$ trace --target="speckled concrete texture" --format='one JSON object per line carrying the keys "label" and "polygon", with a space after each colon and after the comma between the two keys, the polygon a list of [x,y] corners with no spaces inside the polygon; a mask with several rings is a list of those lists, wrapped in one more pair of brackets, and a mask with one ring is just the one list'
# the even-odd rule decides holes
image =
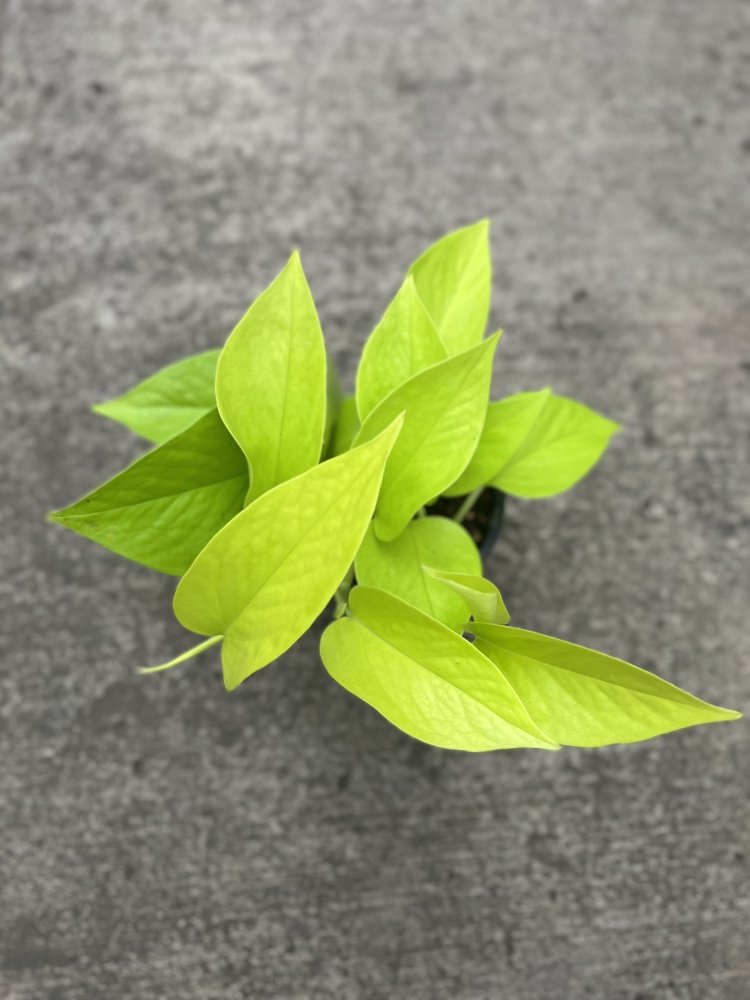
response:
{"label": "speckled concrete texture", "polygon": [[750,814],[747,722],[692,730],[649,744],[587,752],[456,755],[415,744],[331,683],[317,660],[318,629],[230,697],[224,692],[214,654],[158,678],[137,678],[131,668],[182,649],[186,638],[170,618],[172,583],[42,521],[46,509],[72,500],[139,453],[140,444],[86,408],[186,352],[219,344],[243,309],[299,245],[336,359],[350,380],[358,350],[411,258],[452,226],[489,215],[496,263],[492,322],[507,329],[498,354],[495,393],[550,384],[607,412],[625,425],[599,469],[571,494],[546,503],[510,503],[506,530],[488,566],[520,624],[607,649],[726,706],[750,708],[749,564],[750,550],[750,8],[745,1],[509,0],[259,0],[0,0],[0,376],[1,462],[0,997],[16,1000],[746,1000],[750,975],[748,861]]}

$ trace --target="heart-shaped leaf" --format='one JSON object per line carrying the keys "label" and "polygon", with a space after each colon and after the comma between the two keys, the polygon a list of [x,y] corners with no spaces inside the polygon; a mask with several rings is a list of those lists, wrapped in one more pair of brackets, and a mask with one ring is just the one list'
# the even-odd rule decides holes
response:
{"label": "heart-shaped leaf", "polygon": [[206,636],[223,635],[222,655],[225,685],[229,691],[282,653],[311,625],[330,599],[353,560],[372,516],[387,457],[400,430],[402,419],[397,419],[373,441],[317,466],[269,491],[242,511],[201,552],[178,585],[174,600],[175,615],[186,628]]}
{"label": "heart-shaped leaf", "polygon": [[731,720],[739,717],[739,713],[706,703],[653,674],[611,656],[555,638],[511,627],[478,623],[472,626],[476,647],[495,664],[512,685],[538,724],[553,738],[562,744],[586,747],[635,742],[694,725]]}
{"label": "heart-shaped leaf", "polygon": [[475,751],[523,747],[557,749],[557,744],[537,727],[508,681],[472,644],[447,627],[389,593],[357,586],[348,597],[352,617],[340,618],[328,627],[321,638],[321,657],[330,675],[348,691],[365,701],[401,730],[424,742],[446,748]]}
{"label": "heart-shaped leaf", "polygon": [[181,575],[210,538],[240,510],[248,487],[247,465],[241,452],[223,425],[216,410],[212,410],[188,429],[145,455],[119,474],[74,504],[50,515],[51,519],[123,556],[165,573]]}
{"label": "heart-shaped leaf", "polygon": [[505,624],[511,619],[499,590],[492,582],[479,575],[473,574],[440,571],[430,566],[425,565],[425,571],[435,579],[443,583],[462,599],[468,608],[475,622],[486,622]]}
{"label": "heart-shaped leaf", "polygon": [[520,393],[489,405],[480,441],[470,462],[460,477],[445,492],[452,496],[469,493],[485,484],[490,484],[506,493],[528,498],[542,498],[565,491],[585,476],[601,457],[618,425],[580,403],[544,390]]}
{"label": "heart-shaped leaf", "polygon": [[489,246],[489,221],[483,220],[472,225],[455,231],[442,238],[425,251],[410,268],[419,295],[438,329],[443,343],[449,354],[461,352],[480,342],[486,329],[491,293],[491,262]]}
{"label": "heart-shaped leaf", "polygon": [[356,397],[359,417],[363,421],[377,404],[416,373],[446,358],[446,353],[437,330],[418,294],[412,276],[408,275],[403,284],[365,344],[356,377]]}
{"label": "heart-shaped leaf", "polygon": [[423,566],[427,565],[471,573],[481,573],[481,560],[475,545],[467,531],[455,521],[442,517],[428,516],[411,521],[400,535],[392,541],[384,542],[377,538],[371,525],[355,558],[355,573],[359,583],[389,592],[412,604],[455,630],[460,630],[467,617],[465,602],[447,587],[425,573]]}
{"label": "heart-shaped leaf", "polygon": [[190,356],[165,367],[116,398],[93,406],[93,411],[125,426],[137,434],[155,443],[162,443],[185,430],[216,406],[214,387],[216,367],[220,351],[216,349]]}
{"label": "heart-shaped leaf", "polygon": [[533,426],[509,461],[504,464],[490,481],[492,485],[506,493],[523,497],[536,498],[548,497],[567,490],[586,475],[598,461],[619,425],[578,402],[561,396],[550,395]]}
{"label": "heart-shaped leaf", "polygon": [[254,302],[229,336],[218,361],[216,381],[217,406],[225,424],[247,457],[252,473],[248,503],[274,486],[316,465],[321,454],[326,419],[326,357],[323,337],[312,297],[298,255],[295,251],[283,271]]}
{"label": "heart-shaped leaf", "polygon": [[586,475],[601,457],[618,425],[582,404],[544,390],[520,393],[489,405],[483,430],[475,453],[461,476],[445,492],[451,496],[469,493],[486,483],[506,493],[528,498],[548,497],[567,490]]}
{"label": "heart-shaped leaf", "polygon": [[432,366],[415,375],[381,402],[369,415],[356,438],[357,444],[370,440],[401,413],[405,413],[404,426],[387,464],[375,519],[375,529],[380,539],[388,541],[396,537],[420,508],[440,494],[463,470],[475,449],[483,424],[490,384],[492,359],[499,335],[495,335],[471,349]]}

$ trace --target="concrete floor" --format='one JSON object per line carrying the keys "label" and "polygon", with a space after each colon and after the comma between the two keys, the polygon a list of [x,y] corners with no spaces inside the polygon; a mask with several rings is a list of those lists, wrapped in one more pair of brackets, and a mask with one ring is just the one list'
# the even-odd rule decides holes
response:
{"label": "concrete floor", "polygon": [[746,1000],[748,976],[750,782],[747,722],[688,731],[648,744],[594,751],[463,756],[418,746],[332,684],[317,660],[318,629],[230,697],[224,692],[214,654],[159,678],[137,678],[131,668],[182,649],[186,639],[169,615],[172,583],[42,521],[45,510],[76,498],[139,453],[141,444],[86,410],[162,364],[221,342],[245,306],[299,245],[336,360],[351,379],[359,348],[413,256],[446,229],[489,214],[496,262],[493,321],[508,331],[497,356],[496,394],[551,384],[624,422],[600,469],[570,494],[549,502],[511,503],[505,533],[487,569],[503,588],[516,623],[597,646],[650,668],[721,705],[750,708],[750,635],[748,631],[750,348],[750,8],[744,0],[674,3],[645,0],[467,0],[441,5],[412,0],[149,0],[0,0],[0,231],[1,683],[0,995],[8,1000],[485,1000]]}

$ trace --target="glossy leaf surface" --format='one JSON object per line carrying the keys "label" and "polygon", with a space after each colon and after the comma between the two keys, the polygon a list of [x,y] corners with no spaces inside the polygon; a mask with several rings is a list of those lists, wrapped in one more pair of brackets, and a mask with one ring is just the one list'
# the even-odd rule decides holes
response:
{"label": "glossy leaf surface", "polygon": [[246,456],[252,472],[248,503],[274,486],[301,473],[317,463],[321,454],[326,419],[326,356],[322,333],[314,304],[299,257],[295,251],[283,271],[254,302],[229,336],[218,361],[216,380],[217,406],[224,422]]}
{"label": "glossy leaf surface", "polygon": [[439,240],[424,252],[410,268],[419,295],[438,329],[443,343],[449,354],[461,352],[480,342],[486,329],[491,295],[491,262],[489,244],[489,224],[486,219],[473,225],[454,231]]}
{"label": "glossy leaf surface", "polygon": [[[511,619],[499,590],[495,584],[479,575],[473,574],[440,571],[428,565],[426,572],[436,580],[441,582],[463,600],[475,622],[489,622],[499,624],[505,624]],[[464,617],[462,624],[466,622]]]}
{"label": "glossy leaf surface", "polygon": [[390,541],[404,529],[411,518],[423,505],[439,495],[463,470],[475,449],[483,424],[489,390],[493,353],[498,339],[496,335],[470,350],[432,366],[414,376],[380,403],[365,421],[356,439],[358,443],[371,439],[401,413],[405,413],[404,427],[387,464],[375,519],[375,530],[381,540]]}
{"label": "glossy leaf surface", "polygon": [[582,404],[570,399],[544,391],[521,393],[489,405],[482,434],[476,451],[464,472],[446,491],[450,496],[468,493],[482,485],[489,484],[509,494],[529,498],[548,497],[567,490],[586,475],[601,457],[618,425]]}
{"label": "glossy leaf surface", "polygon": [[550,395],[550,389],[543,389],[535,392],[523,392],[489,404],[478,445],[469,463],[457,481],[445,491],[448,496],[458,496],[470,493],[491,481],[516,453],[536,422]]}
{"label": "glossy leaf surface", "polygon": [[489,482],[497,488],[509,494],[531,498],[548,497],[567,490],[586,475],[601,457],[619,425],[578,402],[561,396],[550,395],[538,418],[517,451]]}
{"label": "glossy leaf surface", "polygon": [[325,630],[321,642],[321,656],[328,672],[338,683],[377,710],[393,724],[415,738],[440,747],[473,751],[525,747],[557,749],[557,745],[538,728],[504,676],[472,644],[434,619],[392,595],[372,588],[356,587],[350,594],[351,617],[338,619]]}
{"label": "glossy leaf surface", "polygon": [[545,732],[562,744],[586,747],[635,742],[694,725],[737,719],[739,713],[708,704],[655,675],[614,657],[561,640],[516,628],[478,623],[472,626],[477,648],[493,661],[513,686],[531,714]]}
{"label": "glossy leaf surface", "polygon": [[387,456],[398,434],[401,421],[396,421],[370,443],[319,465],[269,491],[247,507],[210,541],[179,583],[174,600],[175,615],[186,628],[203,635],[223,635],[222,655],[225,685],[230,690],[285,651],[309,627],[328,602],[352,562],[372,516]]}
{"label": "glossy leaf surface", "polygon": [[417,607],[455,630],[460,630],[467,617],[465,601],[443,584],[426,573],[423,567],[427,565],[469,573],[481,573],[481,561],[475,545],[467,531],[459,524],[447,518],[429,516],[411,521],[400,535],[392,541],[384,542],[378,539],[371,525],[355,559],[355,570],[358,583],[386,591]]}
{"label": "glossy leaf surface", "polygon": [[364,347],[357,374],[356,385],[357,408],[360,419],[364,420],[377,404],[416,373],[446,358],[446,352],[436,328],[417,292],[413,278],[409,275],[388,307],[383,317],[370,335]]}
{"label": "glossy leaf surface", "polygon": [[196,354],[166,366],[115,399],[92,406],[93,411],[125,426],[137,434],[155,443],[162,443],[185,430],[216,406],[214,386],[216,367],[220,351],[216,349]]}
{"label": "glossy leaf surface", "polygon": [[123,556],[165,573],[180,575],[214,534],[240,510],[248,487],[247,465],[241,452],[224,427],[215,409],[190,428],[143,456],[122,472],[74,504],[49,516],[54,520]]}

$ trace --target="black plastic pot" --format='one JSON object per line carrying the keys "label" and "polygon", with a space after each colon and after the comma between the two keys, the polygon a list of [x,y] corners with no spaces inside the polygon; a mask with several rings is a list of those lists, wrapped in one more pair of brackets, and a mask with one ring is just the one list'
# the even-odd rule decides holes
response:
{"label": "black plastic pot", "polygon": [[[477,545],[483,558],[489,555],[501,531],[504,513],[505,494],[491,487],[486,487],[472,507],[461,521]],[[465,502],[466,497],[441,497],[435,504],[428,508],[428,513],[453,518]]]}
{"label": "black plastic pot", "polygon": [[483,558],[486,558],[490,553],[500,534],[504,516],[505,498],[505,494],[498,490],[491,488],[487,488],[485,492],[489,492],[492,496],[492,503],[491,514],[485,535],[479,545],[480,552]]}

